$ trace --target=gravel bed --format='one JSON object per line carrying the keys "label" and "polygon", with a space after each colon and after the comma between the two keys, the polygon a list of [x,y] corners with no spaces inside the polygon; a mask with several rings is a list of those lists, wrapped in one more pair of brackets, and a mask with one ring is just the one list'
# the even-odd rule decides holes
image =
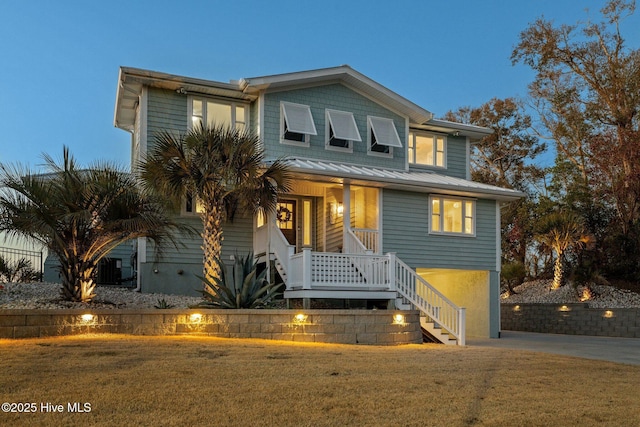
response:
{"label": "gravel bed", "polygon": [[[67,308],[124,309],[152,309],[162,300],[178,309],[184,309],[197,304],[203,300],[199,297],[194,297],[160,294],[145,294],[136,292],[129,288],[125,288],[109,286],[97,286],[96,291],[97,296],[92,303],[76,303],[60,300],[60,285],[52,283],[37,283],[23,284],[9,283],[0,285],[0,309],[63,309]],[[516,294],[500,299],[504,303],[580,303],[581,288],[576,289],[568,285],[556,290],[550,290],[551,282],[538,280],[525,283],[515,288]],[[640,308],[640,294],[610,286],[594,285],[595,296],[592,300],[584,301],[594,308]]]}
{"label": "gravel bed", "polygon": [[61,300],[60,284],[50,283],[35,283],[23,284],[9,283],[0,285],[4,287],[0,291],[0,309],[80,309],[84,308],[105,309],[152,309],[162,300],[178,309],[183,309],[201,302],[203,298],[150,293],[146,294],[136,292],[129,288],[109,286],[97,286],[95,292],[97,296],[91,303],[82,303],[65,301]]}
{"label": "gravel bed", "polygon": [[640,294],[627,290],[617,288],[612,286],[598,285],[592,285],[591,288],[595,294],[592,299],[585,301],[581,301],[583,287],[578,287],[577,289],[570,285],[566,285],[556,290],[551,290],[551,281],[538,280],[525,283],[519,286],[514,288],[515,294],[508,297],[503,294],[501,301],[504,303],[553,303],[557,304],[568,303],[578,303],[582,302],[586,303],[593,308],[640,308]]}

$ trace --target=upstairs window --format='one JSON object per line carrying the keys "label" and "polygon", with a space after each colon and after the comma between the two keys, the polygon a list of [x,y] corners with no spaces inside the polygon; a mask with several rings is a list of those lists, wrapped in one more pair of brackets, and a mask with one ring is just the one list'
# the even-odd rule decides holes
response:
{"label": "upstairs window", "polygon": [[367,120],[368,124],[368,135],[369,143],[368,150],[369,154],[377,154],[391,157],[393,154],[393,147],[403,148],[393,121],[392,119],[368,116]]}
{"label": "upstairs window", "polygon": [[411,165],[419,165],[440,167],[444,168],[446,164],[445,151],[446,137],[442,135],[437,135],[413,132],[410,131],[408,145],[408,160]]}
{"label": "upstairs window", "polygon": [[353,113],[326,109],[325,133],[326,137],[325,147],[328,149],[351,152],[353,151],[352,141],[360,142],[361,138],[353,115]]}
{"label": "upstairs window", "polygon": [[455,234],[471,236],[475,235],[475,201],[466,199],[433,196],[430,198],[431,208],[431,217],[430,232],[440,234]]}
{"label": "upstairs window", "polygon": [[210,127],[214,125],[218,126],[223,125],[232,127],[241,131],[245,130],[247,126],[246,120],[247,116],[247,106],[239,103],[218,101],[219,100],[210,100],[202,98],[192,98],[190,105],[191,125],[194,127],[203,123]]}
{"label": "upstairs window", "polygon": [[309,135],[317,135],[317,133],[311,112],[310,107],[306,105],[297,104],[286,102],[281,102],[281,142],[298,145],[309,146]]}
{"label": "upstairs window", "polygon": [[182,214],[187,216],[198,215],[204,213],[204,206],[201,200],[194,196],[190,192],[185,196],[183,205]]}

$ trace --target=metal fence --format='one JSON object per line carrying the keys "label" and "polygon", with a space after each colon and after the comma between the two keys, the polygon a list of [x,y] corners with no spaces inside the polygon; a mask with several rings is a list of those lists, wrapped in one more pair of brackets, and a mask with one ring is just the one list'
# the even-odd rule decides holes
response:
{"label": "metal fence", "polygon": [[39,282],[43,281],[44,263],[43,251],[36,251],[4,247],[0,247],[0,282]]}

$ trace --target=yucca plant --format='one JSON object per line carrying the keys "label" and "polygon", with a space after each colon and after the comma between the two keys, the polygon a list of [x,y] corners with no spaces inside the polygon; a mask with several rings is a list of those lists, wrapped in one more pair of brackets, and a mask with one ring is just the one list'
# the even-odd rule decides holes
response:
{"label": "yucca plant", "polygon": [[218,258],[214,259],[220,272],[220,277],[209,279],[198,276],[204,282],[204,288],[202,292],[204,300],[198,307],[238,309],[243,308],[265,308],[270,306],[275,298],[281,295],[279,291],[283,284],[269,283],[266,279],[266,270],[257,273],[257,265],[252,252],[243,257],[236,254],[231,277],[227,273],[224,263]]}

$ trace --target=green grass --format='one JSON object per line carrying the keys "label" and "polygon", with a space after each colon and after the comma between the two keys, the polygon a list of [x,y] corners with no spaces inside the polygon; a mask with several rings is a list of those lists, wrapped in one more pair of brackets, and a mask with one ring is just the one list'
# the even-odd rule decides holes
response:
{"label": "green grass", "polygon": [[[84,425],[338,426],[351,425],[386,426],[458,426],[475,425],[498,426],[543,426],[640,425],[640,407],[637,386],[640,382],[640,367],[530,352],[486,348],[415,345],[393,347],[357,346],[175,336],[169,337],[99,335],[21,340],[0,340],[0,402],[24,402],[64,404],[65,413],[0,413],[0,425]],[[91,403],[91,412],[71,414],[66,412],[68,402]]]}

